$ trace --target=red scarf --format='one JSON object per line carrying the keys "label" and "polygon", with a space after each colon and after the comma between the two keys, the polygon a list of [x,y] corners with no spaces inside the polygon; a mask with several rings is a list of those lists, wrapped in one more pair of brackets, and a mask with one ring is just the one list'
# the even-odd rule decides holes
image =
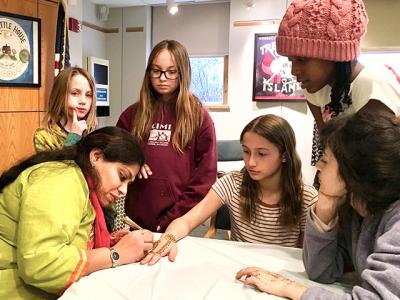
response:
{"label": "red scarf", "polygon": [[103,210],[101,206],[92,181],[90,177],[85,175],[85,178],[89,188],[90,195],[89,195],[91,203],[95,211],[96,215],[94,223],[94,248],[110,247],[110,234],[107,228],[104,215]]}

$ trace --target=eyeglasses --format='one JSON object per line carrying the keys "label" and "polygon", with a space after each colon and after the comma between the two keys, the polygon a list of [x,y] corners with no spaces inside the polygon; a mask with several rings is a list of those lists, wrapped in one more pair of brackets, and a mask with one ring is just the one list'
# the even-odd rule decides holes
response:
{"label": "eyeglasses", "polygon": [[164,71],[157,69],[151,68],[150,71],[150,76],[153,78],[161,78],[161,77],[164,73],[165,78],[167,79],[174,80],[178,78],[179,74],[180,73],[176,70],[168,70]]}

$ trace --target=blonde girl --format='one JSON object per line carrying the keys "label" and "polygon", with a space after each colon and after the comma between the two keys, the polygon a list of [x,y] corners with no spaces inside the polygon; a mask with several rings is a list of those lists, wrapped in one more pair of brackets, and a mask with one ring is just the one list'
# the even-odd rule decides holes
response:
{"label": "blonde girl", "polygon": [[62,149],[65,146],[74,144],[81,139],[84,134],[92,132],[95,128],[97,124],[96,117],[96,107],[95,84],[91,75],[84,69],[77,67],[63,69],[55,79],[47,106],[47,111],[44,118],[45,127],[36,129],[33,140],[34,146],[37,152],[41,151]]}

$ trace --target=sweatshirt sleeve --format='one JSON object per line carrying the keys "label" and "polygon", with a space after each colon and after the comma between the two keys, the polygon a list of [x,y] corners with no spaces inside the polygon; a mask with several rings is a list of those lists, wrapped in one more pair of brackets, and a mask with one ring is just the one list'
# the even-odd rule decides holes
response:
{"label": "sweatshirt sleeve", "polygon": [[[381,299],[385,300],[400,299],[400,216],[398,212],[393,211],[389,217],[385,217],[383,228],[378,235],[373,250],[360,246],[360,251],[371,251],[366,260],[366,268],[360,273],[361,283],[353,287],[351,292],[341,295],[336,294],[318,287],[312,287],[308,289],[301,298],[302,300],[321,299],[332,300],[357,299],[376,300]],[[307,235],[308,244],[305,248],[306,255],[304,260],[306,269],[311,279],[321,282],[329,281],[341,274],[338,264],[343,258],[343,254],[340,250],[336,250],[336,257],[333,250],[340,247],[334,245],[336,244],[330,233],[318,233],[312,229]],[[330,261],[329,257],[335,258]],[[308,234],[312,232],[312,237]],[[362,230],[368,230],[366,227]]]}
{"label": "sweatshirt sleeve", "polygon": [[306,271],[310,279],[323,283],[333,283],[343,274],[345,264],[347,264],[351,261],[351,257],[346,248],[344,236],[341,235],[342,230],[339,232],[338,226],[328,232],[320,232],[311,217],[311,210],[308,210],[305,231],[303,248],[304,246],[303,259]]}
{"label": "sweatshirt sleeve", "polygon": [[[41,174],[31,174],[22,195],[17,237],[18,245],[17,249],[18,271],[20,277],[28,284],[53,294],[59,293],[86,273],[87,265],[87,257],[85,239],[78,232],[87,207],[87,195],[83,180],[79,180],[79,176],[74,171],[56,170],[60,173],[50,177],[48,172]],[[76,237],[81,241],[82,249],[76,245]]]}
{"label": "sweatshirt sleeve", "polygon": [[180,217],[202,200],[216,180],[217,176],[217,155],[215,130],[213,122],[208,112],[204,109],[203,123],[196,137],[194,160],[195,168],[193,172],[188,185],[178,200],[164,216],[160,220],[161,231],[164,231],[170,222],[176,218]]}

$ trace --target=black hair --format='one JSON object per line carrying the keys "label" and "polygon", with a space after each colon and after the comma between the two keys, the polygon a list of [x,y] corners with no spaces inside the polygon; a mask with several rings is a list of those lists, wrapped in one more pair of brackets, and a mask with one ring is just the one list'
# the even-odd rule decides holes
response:
{"label": "black hair", "polygon": [[90,163],[89,154],[93,149],[97,149],[101,151],[106,161],[113,162],[119,162],[127,164],[137,163],[138,165],[142,166],[144,162],[144,156],[139,143],[130,133],[123,129],[111,126],[98,129],[90,133],[74,145],[67,146],[60,150],[40,152],[31,156],[12,167],[1,175],[0,180],[0,192],[3,191],[4,187],[11,183],[26,169],[37,164],[50,161],[73,161],[82,169],[83,173],[93,176],[93,181],[97,181],[96,174],[94,174]]}
{"label": "black hair", "polygon": [[400,198],[400,119],[385,111],[375,112],[360,111],[353,115],[337,117],[328,122],[321,132],[321,142],[324,148],[329,147],[338,162],[340,175],[346,184],[347,191],[353,195],[353,199],[359,201],[365,205],[369,213],[378,213],[383,211],[391,204]]}
{"label": "black hair", "polygon": [[332,87],[331,92],[331,102],[327,106],[331,108],[337,116],[346,109],[352,102],[350,95],[349,96],[352,74],[351,61],[346,62],[335,62],[335,80]]}

